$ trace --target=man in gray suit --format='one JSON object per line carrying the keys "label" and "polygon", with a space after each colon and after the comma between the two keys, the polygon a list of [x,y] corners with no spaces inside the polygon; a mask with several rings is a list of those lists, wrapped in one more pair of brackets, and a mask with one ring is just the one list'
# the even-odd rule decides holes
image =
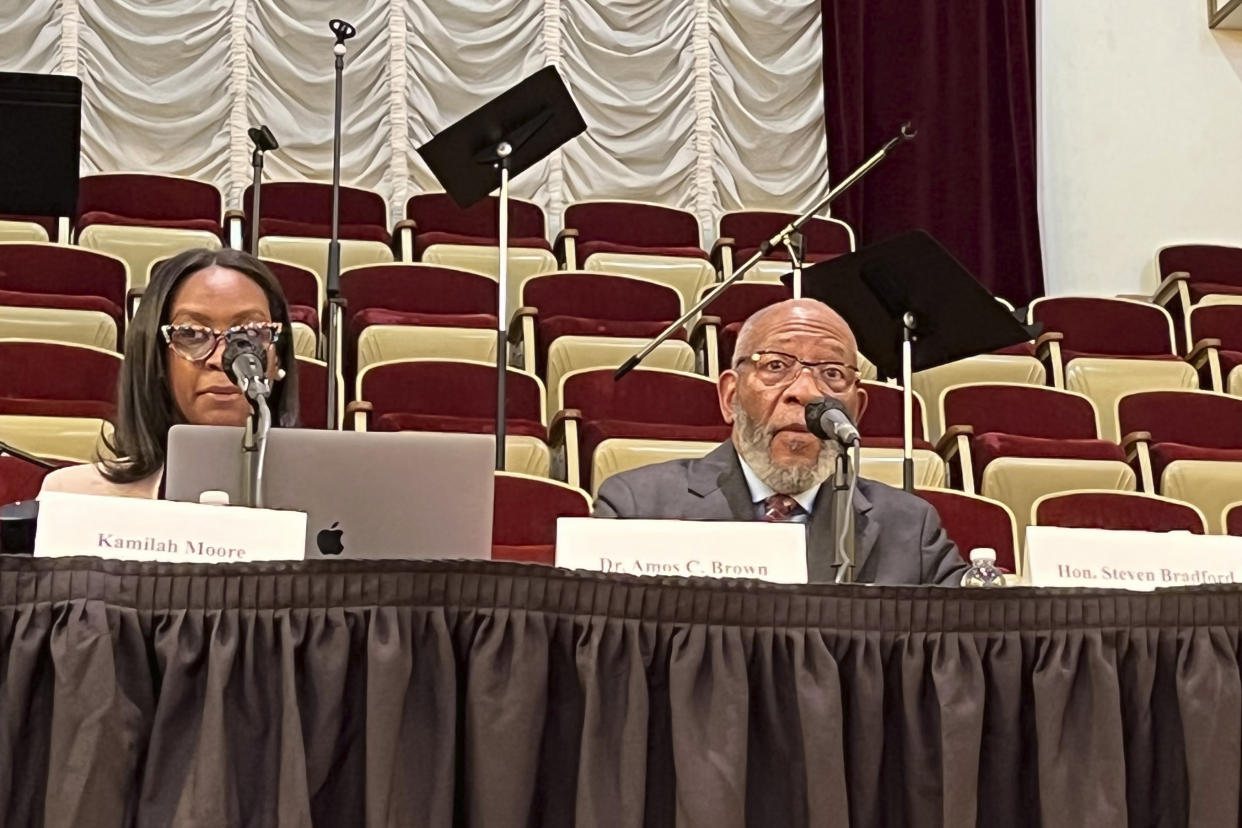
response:
{"label": "man in gray suit", "polygon": [[[732,439],[700,459],[668,461],[617,474],[602,483],[594,509],[597,517],[709,520],[781,520],[808,523],[808,574],[811,582],[832,582],[837,574],[830,486],[821,485],[831,476],[840,447],[833,441],[821,441],[805,429],[805,405],[813,399],[830,396],[840,401],[856,423],[863,415],[868,401],[857,372],[857,345],[852,331],[841,317],[821,302],[799,298],[769,306],[749,317],[739,333],[732,370],[723,371],[717,384],[722,415],[733,426]],[[939,516],[925,500],[875,481],[859,479],[853,502],[855,517],[855,582],[891,584],[957,584],[967,566],[941,526]]]}

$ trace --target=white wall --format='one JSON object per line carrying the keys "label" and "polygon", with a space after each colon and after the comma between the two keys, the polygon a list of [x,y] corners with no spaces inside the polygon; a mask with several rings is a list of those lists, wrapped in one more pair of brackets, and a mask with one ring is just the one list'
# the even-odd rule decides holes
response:
{"label": "white wall", "polygon": [[1186,241],[1242,243],[1242,32],[1208,30],[1206,0],[1039,0],[1038,137],[1041,224],[1047,292],[1104,294],[1149,292],[1158,284],[1153,255],[1159,246]]}

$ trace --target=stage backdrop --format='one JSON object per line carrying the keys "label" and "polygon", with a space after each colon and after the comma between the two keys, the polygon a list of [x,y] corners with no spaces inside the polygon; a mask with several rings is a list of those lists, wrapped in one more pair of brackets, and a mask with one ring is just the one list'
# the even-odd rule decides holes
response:
{"label": "stage backdrop", "polygon": [[797,206],[813,202],[827,186],[819,0],[635,0],[621,4],[607,0],[188,0],[154,4],[141,0],[16,0],[0,4],[0,70],[75,73],[85,84],[83,172],[129,170],[172,173],[215,181],[233,207],[250,178],[247,126],[268,123],[282,145],[266,162],[270,179],[330,179],[334,58],[327,20],[339,16],[358,27],[347,56],[342,181],[380,191],[396,212],[411,193],[440,189],[413,149],[437,131],[549,62],[558,66],[583,111],[589,132],[516,181],[515,194],[536,199],[556,221],[565,202],[592,197],[620,197],[676,205],[696,212],[710,241],[718,212],[743,206]]}

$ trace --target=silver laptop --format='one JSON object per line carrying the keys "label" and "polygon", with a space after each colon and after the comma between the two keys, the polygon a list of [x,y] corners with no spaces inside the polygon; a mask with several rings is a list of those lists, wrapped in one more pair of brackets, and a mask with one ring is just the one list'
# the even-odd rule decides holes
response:
{"label": "silver laptop", "polygon": [[[277,428],[270,431],[264,472],[265,506],[308,513],[305,559],[416,558],[490,558],[493,505],[495,438],[490,435],[415,432],[367,433]],[[176,425],[169,432],[164,494],[168,500],[198,502],[203,491],[226,491],[231,504],[242,505],[242,428],[232,427]]]}

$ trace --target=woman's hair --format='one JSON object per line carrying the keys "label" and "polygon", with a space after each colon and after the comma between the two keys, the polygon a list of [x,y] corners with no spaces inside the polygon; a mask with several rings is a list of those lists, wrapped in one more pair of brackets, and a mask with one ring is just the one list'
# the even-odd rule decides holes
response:
{"label": "woman's hair", "polygon": [[244,273],[262,288],[267,297],[272,320],[283,325],[275,347],[285,377],[275,384],[269,400],[274,426],[291,427],[298,423],[298,376],[289,313],[283,290],[272,272],[256,258],[242,251],[227,248],[218,250],[194,249],[179,254],[157,266],[128,330],[125,345],[125,356],[118,384],[118,409],[113,435],[103,441],[115,458],[100,458],[104,477],[115,483],[130,483],[155,473],[166,461],[168,429],[184,420],[174,401],[169,382],[167,360],[180,357],[170,354],[159,328],[169,322],[171,299],[185,278],[212,265]]}

